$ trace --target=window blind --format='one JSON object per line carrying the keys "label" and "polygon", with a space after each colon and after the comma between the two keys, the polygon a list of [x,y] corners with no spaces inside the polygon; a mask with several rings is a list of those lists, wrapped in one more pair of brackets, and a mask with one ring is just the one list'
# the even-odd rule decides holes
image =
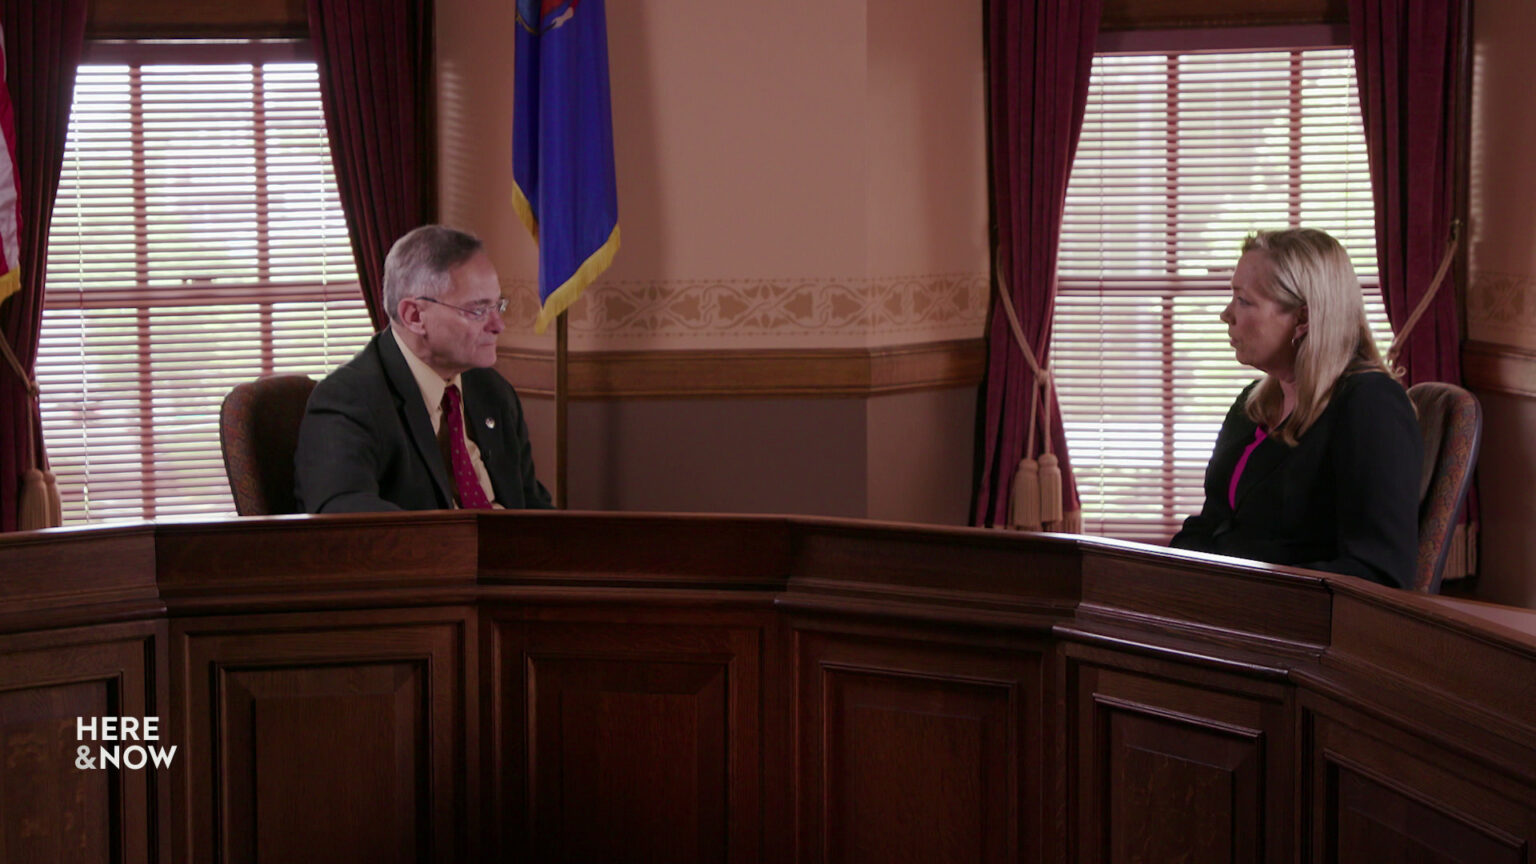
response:
{"label": "window blind", "polygon": [[1203,502],[1203,476],[1221,421],[1242,387],[1262,374],[1237,363],[1218,316],[1230,297],[1230,276],[1245,236],[1255,229],[1303,226],[1324,229],[1345,244],[1363,284],[1369,317],[1382,351],[1391,339],[1378,288],[1371,189],[1352,60],[1348,48],[1241,52],[1102,55],[1094,60],[1085,121],[1066,197],[1051,351],[1069,449],[1083,504],[1084,531],[1121,538],[1164,543]]}
{"label": "window blind", "polygon": [[66,524],[119,519],[234,513],[219,446],[218,413],[223,398],[234,385],[270,373],[320,374],[351,357],[371,335],[333,177],[314,62],[301,59],[291,43],[240,42],[198,46],[140,44],[95,51],[78,72],[58,199],[50,229],[44,316],[37,365],[46,445],[62,494]]}

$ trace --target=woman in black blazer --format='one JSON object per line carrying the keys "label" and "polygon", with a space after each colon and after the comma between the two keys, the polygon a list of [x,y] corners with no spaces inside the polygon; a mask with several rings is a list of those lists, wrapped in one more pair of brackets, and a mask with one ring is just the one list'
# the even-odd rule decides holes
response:
{"label": "woman in black blazer", "polygon": [[1415,414],[1405,392],[1385,364],[1368,329],[1359,283],[1345,250],[1330,235],[1310,228],[1258,232],[1247,239],[1232,280],[1233,299],[1221,314],[1238,360],[1267,374],[1244,390],[1225,417],[1206,475],[1204,506],[1171,541],[1176,547],[1359,576],[1397,587],[1406,586],[1415,571],[1421,442]]}

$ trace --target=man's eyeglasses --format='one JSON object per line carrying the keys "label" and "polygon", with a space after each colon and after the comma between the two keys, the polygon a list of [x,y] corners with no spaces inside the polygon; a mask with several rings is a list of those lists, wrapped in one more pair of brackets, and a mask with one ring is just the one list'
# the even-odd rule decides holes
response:
{"label": "man's eyeglasses", "polygon": [[420,300],[453,309],[463,314],[471,320],[476,321],[484,321],[490,312],[494,311],[499,315],[503,315],[510,304],[508,298],[502,297],[495,301],[490,301],[470,307],[464,307],[446,303],[431,297],[419,296],[413,299]]}

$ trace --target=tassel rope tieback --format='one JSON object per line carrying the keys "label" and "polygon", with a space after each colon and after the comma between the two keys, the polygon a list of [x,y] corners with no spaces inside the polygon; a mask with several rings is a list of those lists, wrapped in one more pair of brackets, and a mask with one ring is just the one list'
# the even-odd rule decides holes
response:
{"label": "tassel rope tieback", "polygon": [[[54,475],[47,470],[45,453],[40,436],[27,463],[32,466],[22,473],[17,515],[18,530],[33,530],[62,525],[61,499]],[[29,399],[39,400],[40,390],[34,378],[26,373],[4,335],[0,333],[0,351],[19,380],[24,382]]]}
{"label": "tassel rope tieback", "polygon": [[1386,361],[1389,368],[1396,370],[1396,360],[1405,346],[1408,336],[1427,310],[1437,293],[1454,259],[1459,243],[1461,228],[1461,221],[1457,219],[1452,221],[1441,263],[1426,292],[1414,309],[1394,339],[1387,352]]}
{"label": "tassel rope tieback", "polygon": [[[1050,408],[1053,392],[1051,373],[1039,363],[1025,336],[998,262],[999,295],[1012,333],[1034,375],[1034,382],[1030,390],[1030,418],[1025,443],[1025,455],[1015,472],[1009,511],[1009,527],[1018,530],[1040,530],[1044,528],[1071,527],[1064,523],[1063,482],[1058,458],[1052,453]],[[1044,424],[1041,433],[1041,454],[1038,459],[1033,456],[1036,418],[1043,414]]]}

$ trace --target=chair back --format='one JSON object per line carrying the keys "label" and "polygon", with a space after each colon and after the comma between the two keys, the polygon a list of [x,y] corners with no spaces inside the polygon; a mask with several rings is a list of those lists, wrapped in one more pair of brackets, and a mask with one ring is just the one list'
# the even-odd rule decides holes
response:
{"label": "chair back", "polygon": [[1482,427],[1482,412],[1477,399],[1462,387],[1442,382],[1425,382],[1409,387],[1408,394],[1417,412],[1424,445],[1424,463],[1421,471],[1417,568],[1411,589],[1427,593],[1439,593],[1445,564],[1468,493],[1479,450]]}
{"label": "chair back", "polygon": [[279,514],[301,512],[294,493],[294,459],[299,429],[308,399],[316,384],[310,377],[299,375],[274,375],[237,385],[225,398],[220,411],[220,442],[226,470],[237,512],[241,516]]}

